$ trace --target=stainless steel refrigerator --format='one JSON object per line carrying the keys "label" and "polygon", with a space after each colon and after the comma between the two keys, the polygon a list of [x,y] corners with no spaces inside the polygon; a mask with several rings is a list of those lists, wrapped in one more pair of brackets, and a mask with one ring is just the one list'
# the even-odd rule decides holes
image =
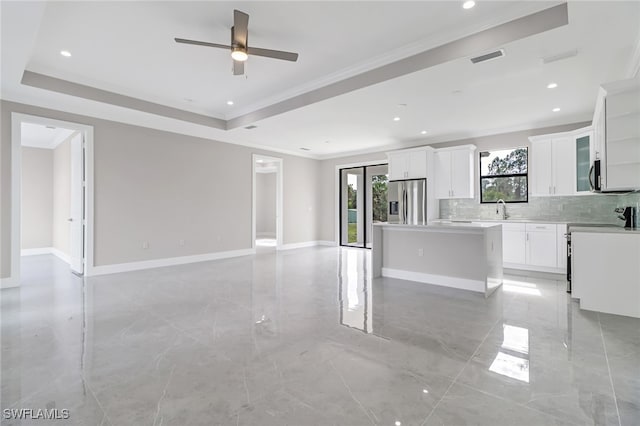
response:
{"label": "stainless steel refrigerator", "polygon": [[419,225],[426,225],[427,221],[427,190],[426,179],[422,179],[390,181],[388,185],[388,223]]}

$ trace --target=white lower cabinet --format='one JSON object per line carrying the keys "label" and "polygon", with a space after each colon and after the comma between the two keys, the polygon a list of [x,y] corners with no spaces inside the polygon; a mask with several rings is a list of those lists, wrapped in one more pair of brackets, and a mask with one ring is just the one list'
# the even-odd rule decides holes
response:
{"label": "white lower cabinet", "polygon": [[505,268],[530,270],[555,273],[566,273],[566,224],[524,223],[502,222],[503,242],[503,263]]}
{"label": "white lower cabinet", "polygon": [[502,223],[503,247],[503,263],[520,264],[526,264],[526,243],[525,224],[512,224]]}
{"label": "white lower cabinet", "polygon": [[526,224],[526,264],[532,266],[553,268],[557,267],[557,247],[556,224]]}

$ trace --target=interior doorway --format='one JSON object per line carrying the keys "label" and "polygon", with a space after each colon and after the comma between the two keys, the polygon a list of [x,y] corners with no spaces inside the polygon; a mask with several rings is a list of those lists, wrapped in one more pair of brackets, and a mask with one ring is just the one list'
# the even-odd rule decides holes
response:
{"label": "interior doorway", "polygon": [[376,164],[371,165],[343,168],[339,170],[339,184],[340,198],[339,202],[340,234],[340,245],[345,246],[365,248],[371,248],[372,223],[387,222],[387,198],[388,164]]}
{"label": "interior doorway", "polygon": [[253,159],[253,228],[252,234],[253,242],[253,248],[258,248],[266,250],[270,249],[275,250],[282,246],[282,159],[278,158],[254,154]]}
{"label": "interior doorway", "polygon": [[3,279],[3,287],[12,287],[20,285],[20,260],[22,255],[53,254],[68,263],[72,272],[81,275],[89,275],[93,262],[93,128],[89,126],[42,117],[12,113],[12,151],[11,270],[11,274],[8,280]]}

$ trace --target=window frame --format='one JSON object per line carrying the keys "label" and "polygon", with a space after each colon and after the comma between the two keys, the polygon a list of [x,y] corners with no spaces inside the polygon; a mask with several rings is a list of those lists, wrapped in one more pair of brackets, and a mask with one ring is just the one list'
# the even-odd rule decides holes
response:
{"label": "window frame", "polygon": [[[483,178],[493,178],[516,177],[526,177],[527,186],[526,199],[519,201],[510,201],[504,200],[505,203],[512,204],[528,203],[529,195],[529,146],[520,146],[519,147],[509,148],[502,148],[489,149],[482,151],[478,151],[479,177],[479,184],[480,204],[494,204],[498,201],[484,201],[483,198],[482,184]],[[522,149],[523,147],[527,152],[527,172],[525,173],[506,174],[498,175],[482,175],[482,158],[481,153],[502,150],[513,150]]]}

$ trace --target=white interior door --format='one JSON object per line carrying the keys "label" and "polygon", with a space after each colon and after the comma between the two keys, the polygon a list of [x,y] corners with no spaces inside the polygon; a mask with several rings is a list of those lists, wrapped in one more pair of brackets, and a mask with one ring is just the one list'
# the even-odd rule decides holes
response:
{"label": "white interior door", "polygon": [[83,136],[80,132],[70,141],[71,159],[71,177],[70,200],[70,266],[72,271],[79,274],[83,274],[84,240],[84,227],[83,223],[84,215],[84,207],[83,168],[84,164],[83,157]]}

